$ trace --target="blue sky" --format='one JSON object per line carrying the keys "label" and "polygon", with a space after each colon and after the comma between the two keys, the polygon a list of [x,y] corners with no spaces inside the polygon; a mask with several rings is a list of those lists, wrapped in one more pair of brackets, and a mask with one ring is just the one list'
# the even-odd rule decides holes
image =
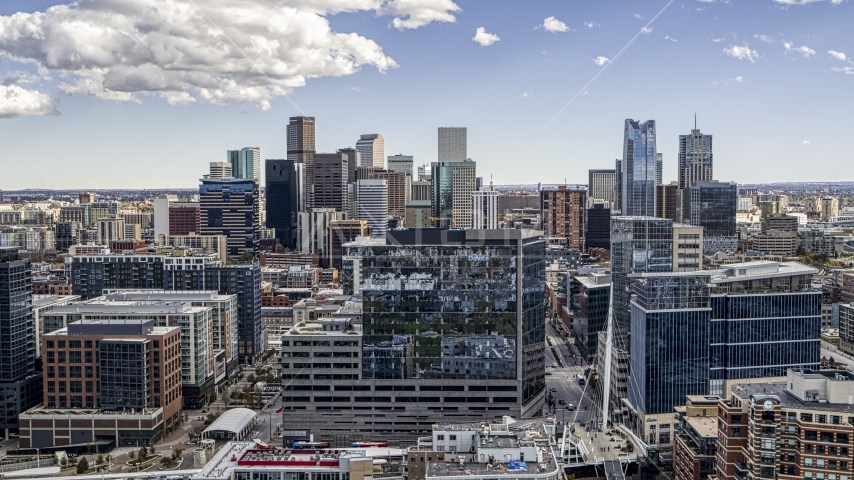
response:
{"label": "blue sky", "polygon": [[[673,1],[615,60],[615,55],[667,4],[667,0],[640,0],[632,2],[419,0],[420,10],[409,9],[398,0],[351,0],[368,6],[340,12],[348,0],[88,0],[79,7],[61,7],[38,19],[15,12],[41,12],[60,1],[8,0],[0,3],[0,85],[29,103],[1,106],[0,130],[4,160],[0,188],[194,187],[210,161],[223,161],[225,150],[258,145],[264,159],[285,157],[287,118],[302,111],[317,118],[317,151],[353,146],[361,133],[382,133],[388,154],[412,154],[417,164],[436,160],[437,126],[468,126],[469,156],[477,161],[479,175],[501,183],[585,183],[589,168],[609,168],[621,153],[623,119],[656,120],[665,181],[675,180],[678,135],[690,132],[696,112],[700,129],[715,136],[715,178],[740,182],[853,180],[854,153],[846,145],[854,118],[854,2],[785,0]],[[151,68],[133,56],[141,49],[169,43],[193,61],[192,76],[171,77],[171,59]],[[286,7],[300,12],[282,31],[260,34],[263,24],[248,28],[223,11],[227,6],[261,18]],[[164,28],[162,17],[124,10],[123,4],[156,5],[164,18],[189,17]],[[284,59],[255,58],[272,39],[287,43]],[[35,25],[48,33],[37,41],[25,41],[15,34]],[[184,24],[198,25],[202,34],[196,41],[180,42]],[[485,47],[472,40],[479,27],[501,39]],[[543,25],[548,16],[564,23],[567,31],[549,32]],[[607,68],[585,91],[583,87],[603,68]],[[212,78],[219,82],[219,88],[202,86]],[[169,36],[148,34],[158,29],[171,32]],[[240,45],[247,56],[242,58],[232,46]],[[579,91],[576,101],[554,118]],[[270,91],[256,84],[273,81]]]}

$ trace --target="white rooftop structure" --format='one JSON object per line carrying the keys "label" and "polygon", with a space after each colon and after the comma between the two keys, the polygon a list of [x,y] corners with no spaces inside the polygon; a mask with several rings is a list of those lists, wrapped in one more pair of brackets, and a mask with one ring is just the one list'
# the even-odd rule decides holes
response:
{"label": "white rooftop structure", "polygon": [[238,440],[245,438],[250,431],[251,427],[257,423],[257,413],[247,408],[235,408],[226,411],[205,429],[202,434],[202,438],[232,438]]}

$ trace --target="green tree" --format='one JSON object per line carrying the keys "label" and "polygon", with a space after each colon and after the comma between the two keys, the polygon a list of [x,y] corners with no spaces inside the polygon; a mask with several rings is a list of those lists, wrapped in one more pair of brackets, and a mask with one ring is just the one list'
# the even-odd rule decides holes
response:
{"label": "green tree", "polygon": [[138,455],[140,460],[144,460],[146,459],[148,455],[148,450],[145,448],[147,447],[142,447],[139,451],[139,455]]}
{"label": "green tree", "polygon": [[256,377],[254,374],[250,374],[247,378],[247,380],[249,383],[254,385],[256,382]]}
{"label": "green tree", "polygon": [[104,463],[104,459],[103,455],[98,455],[98,456],[95,461],[96,465],[100,465]]}
{"label": "green tree", "polygon": [[132,461],[135,457],[135,452],[131,450],[131,451],[128,452],[129,459],[130,458]]}
{"label": "green tree", "polygon": [[245,253],[241,253],[238,257],[238,261],[243,262],[248,262],[253,261],[255,257],[252,253],[248,252],[243,252]]}
{"label": "green tree", "polygon": [[61,462],[62,469],[67,468],[68,460],[67,462],[67,457],[63,456]]}
{"label": "green tree", "polygon": [[87,461],[85,456],[83,456],[78,463],[76,469],[76,473],[78,474],[82,474],[86,472],[89,468],[88,461]]}

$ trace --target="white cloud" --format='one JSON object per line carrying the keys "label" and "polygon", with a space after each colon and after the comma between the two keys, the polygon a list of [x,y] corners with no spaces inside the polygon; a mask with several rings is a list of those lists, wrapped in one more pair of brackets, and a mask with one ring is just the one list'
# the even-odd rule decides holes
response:
{"label": "white cloud", "polygon": [[488,46],[500,40],[498,35],[486,32],[484,27],[478,27],[475,36],[471,39],[478,43],[482,46]]}
{"label": "white cloud", "polygon": [[645,17],[641,16],[643,15],[638,14],[634,14],[634,16],[636,19],[645,20]]}
{"label": "white cloud", "polygon": [[824,0],[774,0],[776,3],[784,5],[805,5],[811,3],[820,2]]}
{"label": "white cloud", "polygon": [[598,56],[594,59],[594,63],[598,66],[602,66],[610,61],[611,60],[606,57],[602,56]]}
{"label": "white cloud", "polygon": [[395,28],[402,30],[419,28],[433,22],[456,23],[456,18],[452,12],[457,12],[462,9],[451,0],[390,0],[376,10],[378,15],[394,16],[392,23]]}
{"label": "white cloud", "polygon": [[0,85],[0,118],[11,118],[27,116],[48,115],[58,115],[55,101],[49,95],[36,90],[26,89],[14,83],[6,84],[7,79],[3,79],[5,84]]}
{"label": "white cloud", "polygon": [[743,82],[743,77],[741,76],[736,76],[734,80],[739,83]]}
{"label": "white cloud", "polygon": [[843,0],[831,0],[831,2],[833,5],[837,5],[841,4]]}
{"label": "white cloud", "polygon": [[648,34],[652,32],[654,28],[650,27],[644,27],[641,29],[641,33],[646,34]]}
{"label": "white cloud", "polygon": [[357,86],[351,86],[350,89],[351,90],[359,92],[363,91],[362,90],[362,88]]}
{"label": "white cloud", "polygon": [[554,17],[555,16],[550,16],[543,20],[542,28],[547,31],[552,33],[565,32],[569,30],[569,27],[563,22]]}
{"label": "white cloud", "polygon": [[289,0],[284,6],[282,1],[210,0],[198,3],[193,0],[89,0],[65,5],[57,5],[42,11],[0,17],[0,54],[14,61],[35,64],[42,77],[53,76],[60,92],[67,95],[82,95],[111,100],[140,102],[141,95],[158,95],[172,104],[185,104],[200,100],[217,104],[247,102],[267,110],[272,100],[306,84],[309,78],[350,75],[369,65],[382,72],[398,66],[376,42],[358,34],[333,31],[325,15],[346,11],[368,11],[380,16],[394,16],[393,25],[400,29],[416,28],[432,22],[453,22],[459,7],[451,0]]}
{"label": "white cloud", "polygon": [[854,75],[854,67],[848,66],[840,68],[838,67],[832,67],[832,71],[840,72],[844,72],[846,74],[850,75]]}
{"label": "white cloud", "polygon": [[811,142],[807,140],[805,140],[804,139],[803,144],[810,144]]}
{"label": "white cloud", "polygon": [[829,50],[828,53],[832,58],[843,61],[847,60],[847,56],[845,53],[832,50]]}
{"label": "white cloud", "polygon": [[668,40],[672,42],[677,42],[678,40],[669,36],[670,35],[665,35],[664,39]]}
{"label": "white cloud", "polygon": [[533,96],[533,93],[523,92],[521,96],[524,98],[528,98]]}
{"label": "white cloud", "polygon": [[762,34],[755,34],[754,37],[755,38],[765,43],[772,44],[776,42],[775,38],[771,36]]}
{"label": "white cloud", "polygon": [[711,42],[718,43],[723,41],[726,39],[720,38],[714,38],[710,40],[713,41]]}
{"label": "white cloud", "polygon": [[809,59],[817,54],[815,51],[807,46],[794,47],[794,44],[791,42],[784,42],[783,45],[786,50],[787,55],[789,52],[800,53],[804,58]]}
{"label": "white cloud", "polygon": [[590,21],[592,22],[585,22],[584,24],[585,28],[590,29],[601,26],[601,25],[594,21]]}
{"label": "white cloud", "polygon": [[760,55],[756,50],[752,50],[746,45],[736,45],[725,48],[723,50],[726,54],[737,59],[742,60],[748,59],[751,63],[755,63],[755,61]]}

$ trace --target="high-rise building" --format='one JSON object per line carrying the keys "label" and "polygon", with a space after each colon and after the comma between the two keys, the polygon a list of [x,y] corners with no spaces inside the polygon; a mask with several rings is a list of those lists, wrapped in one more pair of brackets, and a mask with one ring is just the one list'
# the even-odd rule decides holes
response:
{"label": "high-rise building", "polygon": [[357,182],[357,219],[366,221],[371,230],[371,237],[384,238],[388,228],[389,206],[389,195],[388,180],[384,179],[359,179]]}
{"label": "high-rise building", "polygon": [[431,181],[427,181],[415,181],[411,182],[410,189],[410,201],[431,201],[432,186]]}
{"label": "high-rise building", "polygon": [[80,227],[76,227],[77,223],[73,222],[58,222],[55,226],[55,247],[58,252],[64,252],[68,250],[70,246],[75,244],[76,230]]}
{"label": "high-rise building", "polygon": [[198,234],[201,232],[201,208],[199,202],[172,202],[169,206],[169,222],[168,235],[190,235],[191,233]]}
{"label": "high-rise building", "polygon": [[656,153],[656,173],[655,171],[656,186],[663,184],[663,153]]}
{"label": "high-rise building", "polygon": [[[169,210],[170,204],[178,199],[177,195],[164,194],[156,197],[153,202],[153,208],[154,238],[157,239],[162,235],[169,235],[170,231],[169,226],[169,220],[170,214]],[[67,221],[78,221],[85,225],[86,225],[86,221],[70,219]]]}
{"label": "high-rise building", "polygon": [[604,204],[608,210],[614,209],[615,197],[615,170],[589,170],[588,191],[588,207],[592,207],[595,204]]}
{"label": "high-rise building", "polygon": [[124,224],[124,218],[118,215],[112,215],[108,217],[97,219],[97,243],[104,245],[108,245],[110,241],[125,239]]}
{"label": "high-rise building", "polygon": [[737,212],[747,212],[752,211],[754,207],[753,198],[751,197],[739,196],[737,200]]}
{"label": "high-rise building", "polygon": [[381,134],[362,134],[356,144],[356,149],[359,153],[360,157],[360,167],[375,167],[381,169],[385,168],[384,140]]}
{"label": "high-rise building", "polygon": [[438,162],[461,162],[468,159],[467,150],[467,127],[439,127],[438,132]]}
{"label": "high-rise building", "polygon": [[568,248],[580,250],[585,250],[587,226],[586,217],[587,191],[583,189],[568,188],[560,185],[557,189],[541,190],[541,214],[543,231],[547,237],[559,237],[566,238]]}
{"label": "high-rise building", "polygon": [[93,203],[95,202],[95,194],[90,192],[83,192],[78,195],[79,203],[81,205]]}
{"label": "high-rise building", "polygon": [[368,225],[366,220],[333,220],[329,224],[328,240],[329,244],[327,249],[329,257],[329,267],[341,270],[344,253],[343,245],[353,241],[358,237],[370,236],[371,227]]}
{"label": "high-rise building", "polygon": [[465,161],[445,162],[432,162],[432,193],[431,198],[434,221],[433,226],[439,228],[457,228],[462,229],[471,228],[471,193],[475,190],[476,162],[469,160]]}
{"label": "high-rise building", "polygon": [[711,181],[713,178],[713,165],[712,136],[702,134],[695,124],[695,129],[692,129],[690,135],[679,135],[679,177],[678,184],[680,189],[686,188],[698,181]]}
{"label": "high-rise building", "polygon": [[296,248],[296,234],[297,216],[299,212],[299,200],[304,194],[304,186],[300,184],[295,162],[291,160],[279,159],[267,159],[265,176],[266,186],[266,227],[275,230],[275,235],[281,245],[292,250]]}
{"label": "high-rise building", "polygon": [[719,252],[733,252],[737,251],[738,235],[736,228],[737,196],[737,185],[733,182],[726,182],[697,180],[683,190],[684,203],[683,210],[683,221],[692,225],[704,227],[704,252],[713,254]]}
{"label": "high-rise building", "polygon": [[209,175],[212,178],[224,178],[233,176],[232,168],[232,164],[229,162],[210,162],[210,166]]}
{"label": "high-rise building", "polygon": [[[430,431],[430,424],[484,420],[484,407],[515,418],[534,416],[542,409],[545,391],[544,243],[541,236],[531,230],[389,230],[388,241],[354,242],[346,246],[348,260],[357,259],[358,273],[355,277],[362,294],[364,310],[361,330],[344,319],[325,319],[309,329],[298,327],[282,337],[291,352],[284,360],[282,374],[286,386],[284,418],[290,429],[303,431],[336,447],[354,441],[412,441]],[[339,424],[340,418],[318,414],[343,402],[359,410],[380,405],[394,405],[394,416],[386,419],[392,424],[376,425],[374,417],[348,416],[349,424]],[[338,359],[331,369],[317,363],[304,369],[300,357],[319,347]],[[311,331],[325,334],[316,340],[329,343],[303,347]],[[320,380],[335,392],[309,391]],[[418,416],[418,425],[411,425],[410,415]],[[501,274],[483,275],[486,270]]]}
{"label": "high-rise building", "polygon": [[356,172],[357,180],[366,180],[370,179],[381,180],[386,180],[387,184],[388,210],[388,215],[397,220],[399,224],[404,223],[405,217],[405,208],[408,197],[409,179],[405,173],[386,170],[368,167],[359,167]]}
{"label": "high-rise building", "polygon": [[823,197],[821,200],[821,219],[824,221],[829,221],[831,218],[839,216],[839,200],[834,197]]}
{"label": "high-rise building", "polygon": [[312,208],[331,208],[344,214],[349,210],[348,182],[349,170],[349,160],[348,155],[341,153],[316,153],[314,163],[314,177],[312,183]]}
{"label": "high-rise building", "polygon": [[595,248],[610,249],[610,231],[611,211],[603,204],[594,204],[591,208],[587,209],[587,229],[585,241],[587,249]]}
{"label": "high-rise building", "polygon": [[431,181],[431,166],[425,163],[424,165],[417,167],[417,171],[418,175],[417,180],[420,181]]}
{"label": "high-rise building", "polygon": [[337,152],[342,154],[346,156],[348,161],[348,172],[347,183],[354,183],[356,180],[356,170],[359,166],[358,157],[358,152],[356,149],[348,147],[348,148],[339,149]]}
{"label": "high-rise building", "polygon": [[623,189],[623,177],[624,177],[622,169],[623,162],[620,158],[615,160],[614,206],[612,209],[612,214],[621,214],[623,206],[622,205],[623,197],[622,193]]}
{"label": "high-rise building", "polygon": [[388,156],[387,161],[388,165],[387,170],[397,172],[402,172],[411,177],[413,176],[413,156],[398,154],[393,156]]}
{"label": "high-rise building", "polygon": [[704,232],[702,227],[683,224],[673,223],[673,259],[672,272],[688,272],[697,271],[702,269],[704,238]]}
{"label": "high-rise building", "polygon": [[19,258],[17,247],[0,247],[0,393],[0,428],[9,429],[19,429],[18,415],[42,401],[41,383],[42,374],[34,370],[36,349],[36,327],[33,314],[33,294],[32,277],[30,260]]}
{"label": "high-rise building", "polygon": [[771,262],[763,261],[722,266],[719,270],[666,274],[643,273],[635,276],[632,286],[630,385],[628,389],[631,419],[628,423],[641,438],[647,438],[653,425],[672,420],[673,407],[684,404],[685,395],[726,395],[735,383],[762,378],[772,380],[785,378],[788,369],[818,369],[820,360],[821,312],[821,292],[811,287],[812,277],[818,270],[795,262]]}
{"label": "high-rise building", "polygon": [[299,252],[305,254],[319,254],[321,262],[324,266],[328,265],[329,251],[328,252],[329,242],[328,236],[330,222],[344,219],[343,213],[332,208],[316,208],[306,212],[300,212],[298,216],[298,243],[297,247]]}
{"label": "high-rise building", "polygon": [[[293,161],[294,163],[303,165],[305,182],[303,185],[304,189],[304,193],[301,197],[306,203],[310,197],[310,185],[313,178],[315,147],[315,117],[296,116],[290,117],[287,129],[287,159]],[[305,207],[298,210],[305,211]]]}
{"label": "high-rise building", "polygon": [[261,176],[261,168],[260,149],[256,147],[246,147],[240,150],[229,150],[227,153],[227,162],[231,165],[232,177],[240,179],[254,179],[260,186]]}
{"label": "high-rise building", "polygon": [[621,216],[647,216],[651,217],[655,215],[656,155],[656,144],[655,121],[651,120],[640,122],[630,119],[626,119],[624,129],[624,138],[621,180]]}
{"label": "high-rise building", "polygon": [[223,179],[202,179],[200,187],[201,235],[224,235],[227,239],[229,257],[236,257],[243,253],[257,253],[260,237],[259,185],[254,179],[225,178]]}
{"label": "high-rise building", "polygon": [[496,191],[491,187],[484,187],[477,191],[472,192],[472,228],[479,229],[498,229],[498,199],[500,192]]}
{"label": "high-rise building", "polygon": [[670,219],[674,222],[682,222],[682,215],[683,191],[680,189],[675,181],[668,185],[656,185],[656,217]]}

